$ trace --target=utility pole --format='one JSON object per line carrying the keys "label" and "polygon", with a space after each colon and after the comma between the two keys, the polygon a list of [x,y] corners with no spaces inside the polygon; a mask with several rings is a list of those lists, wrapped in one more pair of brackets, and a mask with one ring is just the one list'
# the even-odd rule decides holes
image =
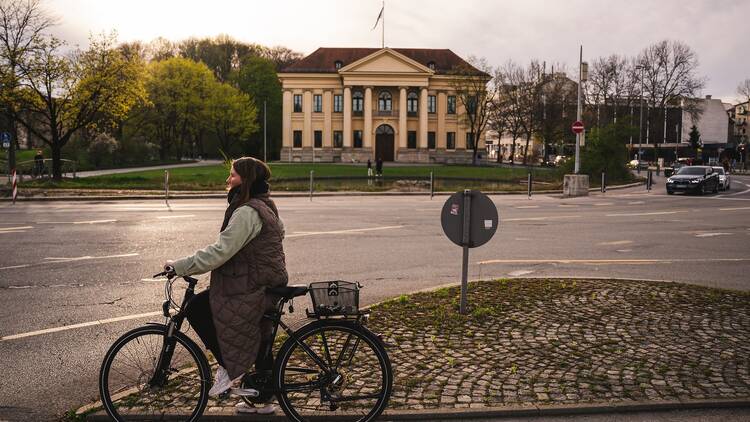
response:
{"label": "utility pole", "polygon": [[[579,63],[579,76],[578,80],[577,103],[577,121],[581,121],[582,112],[581,99],[582,68],[582,45],[580,46]],[[575,160],[574,173],[578,174],[580,170],[580,147],[581,133],[576,133],[575,156]]]}
{"label": "utility pole", "polygon": [[640,107],[639,130],[639,137],[638,152],[637,156],[638,161],[637,168],[640,169],[641,151],[642,147],[643,119],[643,104],[644,82],[644,64],[640,64],[636,66],[636,70],[641,70],[641,80],[640,103]]}

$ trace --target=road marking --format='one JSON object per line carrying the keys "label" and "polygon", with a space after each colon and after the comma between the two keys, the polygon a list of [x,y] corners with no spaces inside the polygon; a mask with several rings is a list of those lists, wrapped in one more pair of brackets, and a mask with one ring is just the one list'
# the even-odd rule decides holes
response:
{"label": "road marking", "polygon": [[708,237],[720,236],[727,235],[732,235],[732,233],[720,232],[714,232],[712,233],[706,233],[696,234],[695,237],[703,238]]}
{"label": "road marking", "polygon": [[78,221],[44,221],[36,222],[36,224],[90,224],[94,224],[109,223],[116,222],[119,220],[113,219],[106,220],[100,220]]}
{"label": "road marking", "polygon": [[106,324],[116,322],[161,315],[163,315],[161,311],[151,312],[147,313],[130,315],[112,318],[81,323],[69,325],[46,329],[29,332],[0,337],[0,341],[6,341],[52,333],[74,329]]}
{"label": "road marking", "polygon": [[316,235],[333,234],[342,234],[372,231],[392,229],[396,229],[404,227],[402,224],[398,226],[387,226],[370,228],[356,229],[339,230],[333,231],[309,232],[296,232],[293,234],[287,235],[284,237],[288,238],[308,236]]}
{"label": "road marking", "polygon": [[554,259],[550,260],[538,259],[517,259],[498,259],[482,261],[477,262],[477,264],[544,264],[548,263],[553,264],[600,264],[605,265],[610,264],[614,265],[623,264],[634,264],[665,263],[686,262],[745,262],[750,261],[750,258],[697,258],[695,259]]}
{"label": "road marking", "polygon": [[616,250],[616,252],[623,253],[632,252],[632,249],[620,249]]}
{"label": "road marking", "polygon": [[509,271],[508,275],[513,277],[517,277],[529,274],[535,272],[532,270],[518,270],[510,272]]}
{"label": "road marking", "polygon": [[737,207],[733,208],[721,208],[718,210],[723,211],[727,211],[744,210],[750,210],[750,207]]}
{"label": "road marking", "polygon": [[537,205],[531,205],[527,206],[517,206],[514,208],[521,209],[528,209],[539,208],[539,206]]}
{"label": "road marking", "polygon": [[8,227],[0,228],[0,233],[7,232],[13,232],[19,230],[24,230],[31,229],[34,227],[32,226],[20,226],[18,227]]}
{"label": "road marking", "polygon": [[99,259],[108,259],[126,257],[138,256],[140,253],[128,253],[130,254],[125,254],[102,256],[93,256],[71,257],[45,257],[44,259],[49,261],[43,263],[67,262],[74,261],[86,260]]}
{"label": "road marking", "polygon": [[12,266],[0,267],[0,270],[12,269],[29,267],[31,265],[27,264],[23,264],[25,265],[18,265]]}
{"label": "road marking", "polygon": [[607,206],[612,205],[614,204],[610,202],[607,202],[603,203],[595,203],[592,205],[597,206]]}
{"label": "road marking", "polygon": [[538,217],[518,218],[506,219],[502,220],[503,222],[516,221],[532,221],[549,220],[554,219],[575,218],[579,218],[582,216],[578,215],[566,215],[564,216],[558,216]]}
{"label": "road marking", "polygon": [[683,210],[677,211],[664,211],[656,212],[634,213],[630,213],[608,214],[605,216],[609,217],[617,217],[640,216],[663,215],[688,212],[689,211]]}
{"label": "road marking", "polygon": [[621,245],[633,243],[633,241],[629,240],[619,240],[621,241],[617,241],[605,242],[599,243],[599,245]]}
{"label": "road marking", "polygon": [[746,190],[729,194],[725,194],[721,195],[721,197],[725,197],[734,196],[742,194],[749,192],[750,192],[750,189],[748,189]]}
{"label": "road marking", "polygon": [[167,219],[178,218],[182,218],[195,217],[195,215],[172,215],[170,216],[160,216],[156,218],[161,219]]}
{"label": "road marking", "polygon": [[557,206],[563,208],[575,208],[579,207],[579,205],[565,204],[561,204]]}
{"label": "road marking", "polygon": [[642,201],[632,201],[627,203],[630,205],[638,205],[643,204],[646,202]]}

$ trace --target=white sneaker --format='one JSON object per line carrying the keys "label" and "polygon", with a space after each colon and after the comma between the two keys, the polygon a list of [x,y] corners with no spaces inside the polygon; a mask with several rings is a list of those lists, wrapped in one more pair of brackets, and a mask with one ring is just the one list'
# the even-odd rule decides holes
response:
{"label": "white sneaker", "polygon": [[247,388],[233,387],[235,388],[231,388],[231,393],[234,395],[240,396],[257,397],[260,395],[259,391],[251,388]]}
{"label": "white sneaker", "polygon": [[250,405],[243,401],[241,401],[234,407],[238,413],[256,413],[265,415],[275,413],[276,409],[275,405],[271,404],[267,404],[262,407],[258,407]]}
{"label": "white sneaker", "polygon": [[220,395],[229,389],[232,385],[232,381],[229,376],[226,370],[220,365],[218,365],[213,384],[209,391],[209,395],[214,397]]}

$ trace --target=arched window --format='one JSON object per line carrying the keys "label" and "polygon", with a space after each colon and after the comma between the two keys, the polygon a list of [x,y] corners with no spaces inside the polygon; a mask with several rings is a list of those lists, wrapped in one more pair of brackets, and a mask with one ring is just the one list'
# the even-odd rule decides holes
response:
{"label": "arched window", "polygon": [[393,129],[390,125],[384,124],[379,126],[376,130],[376,135],[379,134],[393,135],[394,134],[394,130]]}
{"label": "arched window", "polygon": [[392,99],[391,95],[389,91],[381,91],[379,95],[378,104],[378,111],[392,111]]}
{"label": "arched window", "polygon": [[335,69],[338,70],[343,66],[343,64],[340,60],[336,60],[334,63]]}
{"label": "arched window", "polygon": [[355,91],[352,96],[352,110],[355,112],[362,112],[363,110],[363,95],[361,91]]}
{"label": "arched window", "polygon": [[416,113],[418,110],[418,95],[417,93],[412,91],[408,93],[407,98],[407,112],[410,113]]}
{"label": "arched window", "polygon": [[428,63],[429,70],[430,69],[434,71],[436,67],[435,62],[432,61]]}

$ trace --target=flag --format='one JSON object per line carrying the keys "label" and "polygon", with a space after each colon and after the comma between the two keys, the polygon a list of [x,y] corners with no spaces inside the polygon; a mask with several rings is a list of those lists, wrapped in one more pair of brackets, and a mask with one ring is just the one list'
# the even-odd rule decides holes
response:
{"label": "flag", "polygon": [[379,22],[383,15],[384,11],[384,6],[383,6],[376,20],[376,22],[372,29],[370,30],[374,30],[377,26]]}

